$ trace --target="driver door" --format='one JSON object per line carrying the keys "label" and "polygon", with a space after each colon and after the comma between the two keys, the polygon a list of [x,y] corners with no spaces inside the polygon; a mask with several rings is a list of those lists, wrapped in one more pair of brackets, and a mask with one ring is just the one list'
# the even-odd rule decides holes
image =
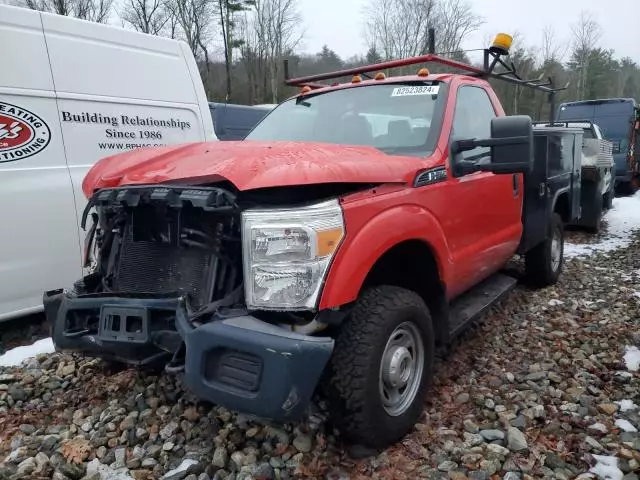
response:
{"label": "driver door", "polygon": [[[464,176],[451,178],[451,200],[449,215],[459,220],[449,224],[448,236],[451,240],[450,246],[454,267],[456,282],[464,291],[499,270],[516,251],[522,232],[521,216],[523,188],[521,175],[499,175],[489,172],[477,172]],[[464,84],[459,86],[456,95],[450,140],[470,138],[485,139],[491,136],[490,127],[492,118],[497,116],[498,112],[485,87]],[[479,147],[472,150],[461,153],[462,158],[469,160],[479,159],[490,154],[490,147]]]}

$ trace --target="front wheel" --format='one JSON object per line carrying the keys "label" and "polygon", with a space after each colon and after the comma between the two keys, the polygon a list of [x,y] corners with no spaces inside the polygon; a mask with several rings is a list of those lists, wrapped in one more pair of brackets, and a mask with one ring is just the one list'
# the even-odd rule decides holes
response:
{"label": "front wheel", "polygon": [[392,286],[381,286],[370,289],[361,296],[337,337],[326,387],[326,391],[332,419],[345,439],[366,447],[383,448],[399,440],[409,432],[422,414],[424,397],[432,376],[434,352],[434,337],[431,317],[428,309],[421,297],[414,292]]}
{"label": "front wheel", "polygon": [[562,218],[555,212],[549,221],[547,238],[544,241],[525,254],[525,275],[527,280],[536,287],[545,287],[556,283],[562,270],[563,264],[564,242],[564,228]]}

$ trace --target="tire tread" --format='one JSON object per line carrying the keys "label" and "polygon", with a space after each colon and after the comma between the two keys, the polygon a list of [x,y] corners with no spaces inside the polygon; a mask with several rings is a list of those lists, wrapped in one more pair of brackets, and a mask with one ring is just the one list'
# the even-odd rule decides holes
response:
{"label": "tire tread", "polygon": [[331,374],[328,384],[327,395],[334,420],[342,435],[363,445],[378,447],[397,441],[402,435],[394,433],[382,432],[379,423],[371,421],[367,403],[371,382],[375,381],[377,389],[378,374],[372,376],[371,359],[376,357],[377,341],[389,326],[390,319],[394,318],[394,313],[405,311],[408,307],[424,313],[424,322],[420,326],[426,333],[424,340],[426,360],[424,375],[427,379],[417,394],[423,395],[432,374],[433,354],[433,330],[428,308],[420,296],[413,292],[396,286],[378,286],[370,289],[361,296],[337,338],[333,356],[330,365]]}

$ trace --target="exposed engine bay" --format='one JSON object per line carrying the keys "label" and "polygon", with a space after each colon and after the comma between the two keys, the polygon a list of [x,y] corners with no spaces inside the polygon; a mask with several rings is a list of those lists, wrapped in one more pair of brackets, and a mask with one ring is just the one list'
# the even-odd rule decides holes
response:
{"label": "exposed engine bay", "polygon": [[100,192],[92,202],[98,211],[92,215],[94,223],[87,234],[85,266],[93,265],[91,275],[85,278],[84,289],[86,293],[118,293],[182,297],[195,309],[224,298],[239,289],[242,283],[242,256],[240,238],[239,212],[233,196],[219,189],[183,189],[155,187],[143,187]]}

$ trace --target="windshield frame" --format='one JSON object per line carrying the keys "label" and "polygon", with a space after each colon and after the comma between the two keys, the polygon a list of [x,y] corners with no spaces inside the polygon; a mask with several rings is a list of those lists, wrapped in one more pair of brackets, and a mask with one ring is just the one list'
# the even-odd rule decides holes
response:
{"label": "windshield frame", "polygon": [[[278,141],[276,140],[258,140],[251,138],[253,132],[277,110],[286,104],[299,103],[307,99],[332,94],[346,90],[362,88],[376,88],[382,86],[402,86],[439,85],[439,90],[434,105],[428,133],[424,144],[415,146],[387,148],[379,148],[373,145],[367,146],[393,156],[414,156],[420,158],[426,158],[434,153],[442,132],[444,120],[450,89],[449,82],[437,79],[394,79],[394,81],[365,81],[356,85],[347,85],[316,91],[312,91],[302,95],[295,95],[280,103],[256,124],[246,136],[243,141]],[[338,145],[363,147],[366,145],[355,145],[323,142],[332,145]],[[313,139],[301,142],[314,143]]]}

